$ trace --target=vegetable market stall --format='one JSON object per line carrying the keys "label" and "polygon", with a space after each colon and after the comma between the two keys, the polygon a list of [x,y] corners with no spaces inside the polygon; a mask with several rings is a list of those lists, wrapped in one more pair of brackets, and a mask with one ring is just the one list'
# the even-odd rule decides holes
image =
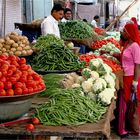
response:
{"label": "vegetable market stall", "polygon": [[[5,127],[1,126],[0,129],[0,135],[14,135],[21,136],[26,135],[31,136],[54,136],[71,137],[75,137],[80,138],[80,137],[105,138],[110,138],[110,122],[114,119],[114,115],[113,112],[116,107],[116,103],[115,100],[112,100],[112,102],[109,106],[107,111],[101,120],[96,123],[84,124],[85,125],[75,126],[50,126],[36,125],[35,130],[31,131],[27,131],[24,126],[28,123],[21,123],[9,126],[10,127]],[[33,107],[28,113],[28,116],[30,116],[34,110],[34,106],[35,106],[42,103],[42,102],[46,101],[46,98],[38,97],[33,100],[32,108]]]}

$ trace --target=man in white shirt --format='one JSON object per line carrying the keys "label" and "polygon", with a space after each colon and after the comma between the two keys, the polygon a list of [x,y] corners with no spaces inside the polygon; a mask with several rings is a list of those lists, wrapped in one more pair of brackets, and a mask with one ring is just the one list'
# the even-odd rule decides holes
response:
{"label": "man in white shirt", "polygon": [[60,21],[62,22],[66,22],[71,20],[72,18],[72,13],[71,9],[67,8],[65,8],[64,11],[64,16],[62,20]]}
{"label": "man in white shirt", "polygon": [[95,28],[97,28],[99,26],[97,25],[99,21],[99,16],[97,15],[95,16],[94,17],[91,23],[91,25]]}
{"label": "man in white shirt", "polygon": [[60,33],[58,25],[58,20],[59,22],[62,18],[64,13],[64,11],[63,7],[59,4],[55,4],[51,11],[51,15],[44,19],[44,20],[41,24],[41,29],[42,35],[53,34],[60,38]]}

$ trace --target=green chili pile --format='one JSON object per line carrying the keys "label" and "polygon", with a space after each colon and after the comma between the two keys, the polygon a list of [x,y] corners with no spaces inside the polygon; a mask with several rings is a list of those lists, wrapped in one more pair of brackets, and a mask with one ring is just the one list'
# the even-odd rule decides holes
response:
{"label": "green chili pile", "polygon": [[55,126],[68,125],[79,125],[87,123],[92,123],[96,122],[101,119],[101,118],[106,111],[106,107],[103,107],[101,103],[96,101],[96,102],[87,97],[82,95],[80,89],[57,89],[56,92],[51,95],[50,96],[50,100],[47,102],[39,106],[36,110],[35,116],[38,118],[43,125],[51,125]]}
{"label": "green chili pile", "polygon": [[34,56],[32,60],[30,60],[30,63],[34,70],[42,70],[46,71],[51,70],[79,70],[79,69],[84,67],[85,63],[84,63],[77,59],[79,57],[74,54],[67,48],[61,45],[52,44],[48,47],[44,48],[41,49],[39,53]]}

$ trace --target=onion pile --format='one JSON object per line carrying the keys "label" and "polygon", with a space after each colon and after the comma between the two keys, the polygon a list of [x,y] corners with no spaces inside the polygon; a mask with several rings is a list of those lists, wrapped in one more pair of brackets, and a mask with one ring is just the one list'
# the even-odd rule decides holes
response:
{"label": "onion pile", "polygon": [[33,51],[29,44],[28,38],[25,36],[18,35],[16,32],[12,32],[8,34],[4,37],[6,38],[0,38],[0,56],[1,54],[10,55],[23,56],[27,56],[32,54],[33,52]]}

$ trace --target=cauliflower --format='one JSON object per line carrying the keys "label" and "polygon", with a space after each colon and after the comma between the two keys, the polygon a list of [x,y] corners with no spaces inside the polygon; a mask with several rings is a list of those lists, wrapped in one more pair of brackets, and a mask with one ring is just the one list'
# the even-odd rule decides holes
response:
{"label": "cauliflower", "polygon": [[91,70],[97,70],[101,63],[102,65],[103,61],[103,60],[99,58],[95,58],[97,59],[93,59],[90,61],[90,65],[89,66]]}
{"label": "cauliflower", "polygon": [[101,64],[98,70],[99,74],[102,75],[106,74],[107,73],[112,73],[112,68],[106,64]]}
{"label": "cauliflower", "polygon": [[113,77],[109,74],[107,74],[104,76],[103,77],[107,83],[107,87],[112,88],[116,87],[115,86],[115,81]]}
{"label": "cauliflower", "polygon": [[107,88],[98,94],[98,98],[104,103],[108,105],[111,103],[111,99],[114,98],[115,98],[114,91],[115,93],[115,89],[113,88]]}
{"label": "cauliflower", "polygon": [[77,84],[83,84],[81,83],[85,81],[85,80],[82,76],[78,76],[78,77],[76,81]]}
{"label": "cauliflower", "polygon": [[106,81],[104,79],[100,78],[99,78],[97,79],[96,79],[94,83],[92,88],[94,93],[98,93],[105,89],[107,85]]}
{"label": "cauliflower", "polygon": [[90,81],[84,81],[82,84],[83,91],[86,93],[93,91],[92,90],[93,83],[89,80]]}
{"label": "cauliflower", "polygon": [[90,82],[93,83],[94,81],[94,79],[93,78],[90,78],[86,80]]}
{"label": "cauliflower", "polygon": [[95,80],[99,78],[99,74],[95,71],[91,71],[90,75],[91,73],[90,77],[94,80]]}
{"label": "cauliflower", "polygon": [[91,70],[89,68],[85,68],[81,71],[83,72],[81,73],[84,78],[86,79],[90,78],[90,76]]}
{"label": "cauliflower", "polygon": [[93,100],[96,101],[97,96],[92,92],[88,92],[90,93],[87,93],[87,96]]}
{"label": "cauliflower", "polygon": [[81,85],[76,83],[72,85],[72,89],[73,88],[81,87],[79,86]]}

